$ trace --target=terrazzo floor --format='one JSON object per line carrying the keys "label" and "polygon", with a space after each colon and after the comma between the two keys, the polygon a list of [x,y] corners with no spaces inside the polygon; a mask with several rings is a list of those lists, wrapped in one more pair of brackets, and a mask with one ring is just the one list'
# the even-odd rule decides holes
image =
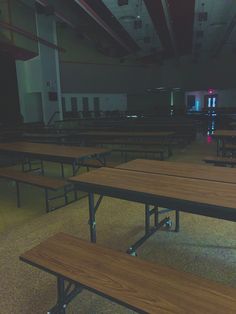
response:
{"label": "terrazzo floor", "polygon": [[[47,214],[45,212],[43,200],[43,194],[39,193],[38,189],[27,186],[23,187],[23,197],[24,201],[21,208],[16,208],[15,200],[13,196],[14,187],[1,181],[0,200],[0,267],[1,271],[0,284],[0,314],[39,314],[44,313],[55,304],[56,296],[56,280],[53,276],[19,261],[19,255],[26,250],[36,245],[44,239],[60,231],[66,232],[82,238],[89,240],[88,213],[88,199],[84,198],[77,202]],[[236,283],[236,223],[184,213],[181,213],[179,233],[159,231],[144,244],[138,251],[138,258],[148,260],[182,270],[235,287]],[[107,247],[124,251],[143,234],[144,226],[144,206],[141,204],[105,197],[97,214],[97,242]],[[84,290],[68,307],[68,314],[76,314],[135,313],[125,308]],[[174,154],[171,160],[201,163],[202,157],[215,153],[215,143],[210,141],[203,135],[199,134],[196,141],[184,149],[174,150]]]}

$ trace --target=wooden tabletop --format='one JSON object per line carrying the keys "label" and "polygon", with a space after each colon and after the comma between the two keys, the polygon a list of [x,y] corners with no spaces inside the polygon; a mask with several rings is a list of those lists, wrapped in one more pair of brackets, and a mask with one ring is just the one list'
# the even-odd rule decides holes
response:
{"label": "wooden tabletop", "polygon": [[12,142],[8,143],[0,143],[0,150],[4,151],[22,153],[30,154],[40,156],[60,157],[65,158],[78,159],[98,155],[109,153],[111,150],[103,148],[93,147],[88,147],[68,146],[53,144],[32,143],[26,142]]}
{"label": "wooden tabletop", "polygon": [[217,130],[214,132],[215,133],[211,135],[214,137],[236,137],[236,130]]}
{"label": "wooden tabletop", "polygon": [[204,313],[211,314],[236,313],[236,289],[220,285],[220,284],[203,279],[196,276],[132,257],[127,254],[119,252],[102,247],[63,233],[59,233],[48,239],[34,248],[21,255],[20,259],[24,261],[79,283],[97,292],[143,312],[148,313],[174,313],[178,314],[187,313],[197,314]]}
{"label": "wooden tabletop", "polygon": [[216,217],[229,220],[236,221],[236,201],[235,184],[220,182],[204,180],[158,174],[148,173],[137,171],[114,168],[104,168],[106,167],[84,174],[70,178],[69,180],[75,183],[79,190],[96,193],[149,204],[158,204],[163,207],[170,208],[212,217]]}
{"label": "wooden tabletop", "polygon": [[131,170],[136,171],[142,171],[148,173],[162,174],[171,176],[175,176],[189,178],[201,179],[203,180],[214,181],[232,183],[236,184],[236,168],[216,167],[211,166],[188,163],[178,162],[162,161],[142,159],[137,159],[118,165],[116,168]]}
{"label": "wooden tabletop", "polygon": [[26,138],[47,138],[45,139],[49,138],[53,138],[60,139],[64,138],[69,137],[72,135],[68,133],[23,133],[22,136]]}
{"label": "wooden tabletop", "polygon": [[120,132],[110,131],[106,132],[98,131],[94,132],[90,131],[92,132],[81,132],[80,135],[83,136],[92,136],[99,137],[97,136],[108,137],[167,137],[171,136],[175,134],[175,132],[165,131],[167,132],[162,131],[158,132]]}

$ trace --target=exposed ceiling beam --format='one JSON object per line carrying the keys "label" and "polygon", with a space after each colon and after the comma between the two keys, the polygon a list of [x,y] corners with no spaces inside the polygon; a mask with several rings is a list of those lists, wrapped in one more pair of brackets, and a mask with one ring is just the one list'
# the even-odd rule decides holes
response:
{"label": "exposed ceiling beam", "polygon": [[77,25],[78,25],[77,18],[76,14],[71,10],[70,10],[68,6],[65,7],[65,3],[64,3],[60,0],[19,0],[23,3],[29,7],[32,7],[30,8],[35,9],[35,3],[37,3],[44,7],[46,7],[49,5],[53,5],[54,7],[54,14],[58,19],[59,20],[63,22],[69,26],[75,29],[76,29]]}
{"label": "exposed ceiling beam", "polygon": [[169,34],[174,51],[176,57],[177,55],[178,57],[178,52],[177,48],[174,34],[172,24],[169,8],[168,0],[161,0],[165,17],[166,22],[169,33]]}
{"label": "exposed ceiling beam", "polygon": [[106,24],[94,10],[90,7],[86,1],[82,0],[74,0],[80,7],[96,21],[102,28],[126,50],[131,53],[132,53],[132,49],[124,43],[124,41],[111,29],[109,25]]}
{"label": "exposed ceiling beam", "polygon": [[214,50],[212,57],[217,57],[228,40],[232,32],[236,25],[236,14],[235,14],[225,31],[224,35],[222,39],[218,44],[216,48],[215,47],[211,50]]}

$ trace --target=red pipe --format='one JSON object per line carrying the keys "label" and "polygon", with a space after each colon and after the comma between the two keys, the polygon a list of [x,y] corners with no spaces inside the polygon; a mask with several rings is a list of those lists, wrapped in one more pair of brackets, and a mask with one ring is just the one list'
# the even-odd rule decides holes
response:
{"label": "red pipe", "polygon": [[[55,16],[70,26],[70,27],[75,28],[77,27],[69,21],[65,16],[64,14],[58,11],[55,11],[54,14]],[[49,5],[47,1],[43,0],[37,0],[38,3],[45,7]]]}
{"label": "red pipe", "polygon": [[99,16],[84,0],[75,0],[77,4],[87,12],[99,25],[103,28],[118,42],[128,51],[131,52],[133,51],[122,41],[122,39],[117,36],[113,31]]}
{"label": "red pipe", "polygon": [[40,42],[40,43],[49,47],[53,49],[56,49],[61,52],[65,52],[65,49],[62,48],[44,39],[33,34],[22,29],[18,27],[13,25],[6,22],[0,21],[0,26],[6,29],[10,30],[26,37],[36,42]]}

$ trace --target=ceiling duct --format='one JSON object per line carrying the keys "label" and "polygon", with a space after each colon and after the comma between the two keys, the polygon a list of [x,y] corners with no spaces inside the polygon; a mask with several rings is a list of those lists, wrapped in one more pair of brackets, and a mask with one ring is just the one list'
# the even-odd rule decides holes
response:
{"label": "ceiling duct", "polygon": [[139,19],[136,19],[134,22],[134,29],[141,29],[142,27],[142,21],[139,17]]}
{"label": "ceiling duct", "polygon": [[206,12],[199,12],[198,15],[198,21],[200,22],[204,22],[208,20],[208,13]]}

